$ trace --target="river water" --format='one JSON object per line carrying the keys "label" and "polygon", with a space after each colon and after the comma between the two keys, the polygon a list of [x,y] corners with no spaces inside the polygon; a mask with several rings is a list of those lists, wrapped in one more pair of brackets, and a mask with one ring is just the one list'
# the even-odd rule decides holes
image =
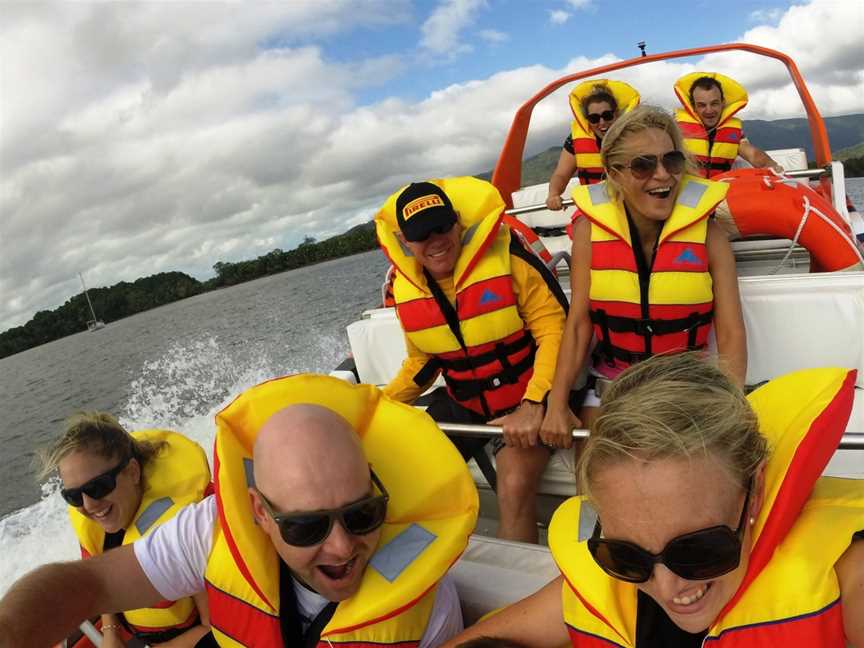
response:
{"label": "river water", "polygon": [[[211,452],[214,415],[239,392],[268,378],[298,372],[329,372],[349,352],[345,328],[363,310],[380,304],[380,286],[387,265],[382,253],[374,251],[273,276],[184,300],[113,323],[97,333],[82,333],[0,360],[0,531],[0,593],[25,572],[44,562],[77,558],[77,548],[55,480],[39,486],[34,477],[35,451],[60,434],[63,419],[78,408],[101,409],[114,413],[130,429],[161,427],[183,432]],[[855,204],[864,209],[864,179],[851,179],[847,188]]]}
{"label": "river water", "polygon": [[211,452],[214,414],[244,389],[275,376],[310,371],[327,373],[349,353],[345,327],[367,308],[378,306],[386,262],[381,252],[375,251],[292,271],[197,296],[115,322],[95,333],[83,332],[0,360],[0,441],[0,587],[2,594],[15,578],[44,561],[77,558],[77,543],[70,529],[56,480],[40,486],[34,476],[35,449],[46,445],[61,432],[63,420],[77,408],[102,409],[114,413],[129,430],[158,426],[183,432]]}

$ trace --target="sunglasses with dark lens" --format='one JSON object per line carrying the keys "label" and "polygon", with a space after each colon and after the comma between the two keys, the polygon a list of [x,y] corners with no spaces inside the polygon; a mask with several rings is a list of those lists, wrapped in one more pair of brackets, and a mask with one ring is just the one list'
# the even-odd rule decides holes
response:
{"label": "sunglasses with dark lens", "polygon": [[434,234],[443,235],[449,233],[454,227],[455,223],[445,223],[447,224],[442,224],[427,231],[423,237],[418,239],[415,239],[411,242],[415,242],[419,243],[424,242],[430,238]]}
{"label": "sunglasses with dark lens", "polygon": [[659,163],[663,165],[667,172],[674,175],[682,172],[684,168],[686,159],[684,153],[680,151],[675,150],[666,153],[662,156],[652,155],[647,155],[634,157],[628,165],[614,165],[620,168],[629,168],[633,177],[640,180],[645,179],[653,175]]}
{"label": "sunglasses with dark lens", "polygon": [[585,118],[592,124],[598,124],[602,120],[606,122],[612,122],[615,117],[615,112],[611,110],[607,110],[600,113],[588,113]]}
{"label": "sunglasses with dark lens", "polygon": [[258,490],[265,508],[279,528],[281,536],[285,543],[293,546],[304,547],[312,546],[324,542],[331,532],[334,521],[338,519],[344,530],[352,535],[365,535],[378,529],[385,521],[389,495],[375,473],[370,468],[371,480],[382,494],[371,496],[338,509],[321,510],[292,514],[284,514],[276,513],[268,499]]}
{"label": "sunglasses with dark lens", "polygon": [[662,563],[671,571],[685,580],[704,580],[716,578],[732,571],[739,566],[744,526],[750,493],[749,483],[737,529],[733,531],[725,525],[715,526],[679,536],[669,541],[660,554],[653,554],[635,544],[624,541],[601,538],[601,526],[598,518],[592,537],[587,542],[588,548],[598,565],[608,574],[617,579],[632,583],[644,583],[652,576],[655,564]]}
{"label": "sunglasses with dark lens", "polygon": [[83,507],[83,495],[85,494],[90,498],[96,500],[101,499],[111,493],[116,487],[116,483],[117,475],[124,469],[132,457],[128,456],[113,468],[97,476],[78,487],[61,489],[60,493],[64,500],[69,504],[76,507]]}

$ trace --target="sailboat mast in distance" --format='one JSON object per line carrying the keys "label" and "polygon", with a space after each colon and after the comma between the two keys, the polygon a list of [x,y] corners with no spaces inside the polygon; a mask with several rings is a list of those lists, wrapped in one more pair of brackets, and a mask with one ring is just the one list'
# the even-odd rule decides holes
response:
{"label": "sailboat mast in distance", "polygon": [[78,272],[79,276],[86,299],[91,313],[92,319],[87,321],[87,327],[89,331],[95,331],[105,327],[105,323],[97,318],[85,283],[81,272]]}

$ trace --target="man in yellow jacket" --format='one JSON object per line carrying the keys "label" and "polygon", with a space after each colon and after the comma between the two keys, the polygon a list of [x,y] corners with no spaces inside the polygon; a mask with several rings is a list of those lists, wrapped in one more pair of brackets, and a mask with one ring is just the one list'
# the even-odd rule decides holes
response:
{"label": "man in yellow jacket", "polygon": [[[413,183],[390,197],[376,217],[376,228],[382,248],[394,266],[393,291],[397,315],[405,335],[407,355],[400,370],[384,390],[389,397],[405,402],[415,402],[442,372],[447,386],[434,392],[427,412],[437,421],[501,424],[504,442],[496,447],[497,489],[500,517],[498,537],[536,543],[536,486],[551,454],[539,441],[538,431],[544,415],[544,400],[551,384],[567,310],[566,298],[552,273],[502,223],[504,204],[495,186],[470,176]],[[486,442],[453,438],[464,457],[477,456]]]}

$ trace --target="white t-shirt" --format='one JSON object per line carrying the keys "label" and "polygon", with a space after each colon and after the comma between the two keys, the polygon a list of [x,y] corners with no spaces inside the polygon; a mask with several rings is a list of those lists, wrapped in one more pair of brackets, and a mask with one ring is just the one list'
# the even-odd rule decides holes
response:
{"label": "white t-shirt", "polygon": [[[177,600],[203,591],[205,587],[204,576],[212,545],[213,530],[217,517],[215,499],[212,495],[195,504],[185,507],[173,518],[134,543],[135,554],[145,574],[158,592],[167,600]],[[418,648],[433,648],[442,644],[463,630],[463,623],[460,604],[453,580],[447,575],[440,582],[430,619]],[[311,621],[329,603],[326,599],[302,586],[294,580],[293,584],[300,616]]]}

